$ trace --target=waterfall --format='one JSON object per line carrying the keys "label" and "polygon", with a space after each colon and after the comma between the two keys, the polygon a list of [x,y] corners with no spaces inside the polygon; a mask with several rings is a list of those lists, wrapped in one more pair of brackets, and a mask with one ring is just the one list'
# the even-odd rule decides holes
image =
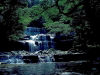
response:
{"label": "waterfall", "polygon": [[53,62],[54,60],[54,56],[49,55],[45,56],[42,56],[38,55],[39,61],[40,62]]}
{"label": "waterfall", "polygon": [[24,42],[27,42],[29,47],[29,52],[32,52],[37,51],[38,47],[36,46],[35,41],[31,40],[27,40]]}
{"label": "waterfall", "polygon": [[26,31],[25,29],[25,34],[29,36],[31,35],[42,34],[46,34],[47,33],[46,29],[42,28],[31,27],[27,27]]}
{"label": "waterfall", "polygon": [[27,42],[28,46],[28,51],[33,52],[40,50],[45,50],[50,48],[54,48],[54,44],[55,44],[53,40],[54,39],[54,35],[52,34],[38,34],[36,35],[31,35],[29,39],[27,40],[20,40],[19,42],[26,44]]}
{"label": "waterfall", "polygon": [[[25,49],[30,52],[38,52],[39,50],[43,51],[41,50],[47,50],[51,48],[55,48],[55,41],[54,43],[55,34],[48,34],[46,30],[43,28],[29,27],[25,30],[25,37],[18,41],[24,45],[26,46],[24,47],[28,47],[23,49],[24,50]],[[54,56],[50,55],[41,56],[43,55],[38,55],[39,62],[50,62],[54,61]],[[23,58],[22,60],[18,58],[14,57],[12,58],[8,58],[10,59],[5,62],[10,63],[17,63],[22,62]]]}
{"label": "waterfall", "polygon": [[54,39],[55,35],[53,34],[47,34],[47,33],[46,29],[42,28],[33,27],[29,27],[25,30],[25,34],[26,36],[22,39],[24,40],[20,40],[18,41],[22,43],[29,48],[26,49],[30,52],[34,52],[40,50],[46,50],[51,48],[55,48],[55,44]]}

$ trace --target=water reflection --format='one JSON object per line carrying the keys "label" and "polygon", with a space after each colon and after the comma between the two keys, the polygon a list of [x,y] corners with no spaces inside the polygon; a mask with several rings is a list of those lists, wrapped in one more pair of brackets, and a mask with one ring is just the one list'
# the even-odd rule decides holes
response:
{"label": "water reflection", "polygon": [[55,68],[55,63],[36,63],[34,64],[25,64],[17,65],[19,64],[13,65],[15,64],[10,65],[4,64],[0,65],[0,75],[14,75],[12,74],[17,75],[54,75],[55,74],[55,70],[56,66]]}
{"label": "water reflection", "polygon": [[[97,68],[92,66],[84,62],[85,63],[79,62],[78,63],[72,62],[63,62],[55,63],[51,62],[53,63],[41,63],[27,64],[15,64],[17,65],[11,64],[13,65],[9,64],[4,64],[0,65],[0,75],[100,75],[100,74]],[[93,69],[95,68],[95,70]]]}

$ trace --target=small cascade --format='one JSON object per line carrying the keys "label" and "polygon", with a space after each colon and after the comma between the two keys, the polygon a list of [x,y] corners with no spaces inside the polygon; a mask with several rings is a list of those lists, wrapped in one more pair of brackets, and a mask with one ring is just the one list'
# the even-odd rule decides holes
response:
{"label": "small cascade", "polygon": [[39,62],[53,62],[54,60],[54,56],[53,56],[47,55],[49,56],[38,56],[39,60]]}
{"label": "small cascade", "polygon": [[25,34],[29,36],[33,35],[42,34],[46,34],[47,33],[46,29],[42,28],[32,27],[27,27],[26,31],[25,29]]}
{"label": "small cascade", "polygon": [[31,40],[26,40],[25,43],[27,42],[29,47],[27,48],[29,48],[29,52],[33,52],[33,50],[36,51],[38,50],[38,48],[35,43],[35,41]]}
{"label": "small cascade", "polygon": [[23,59],[22,61],[22,56],[13,56],[8,55],[4,56],[0,56],[0,62],[6,63],[9,64],[24,64]]}
{"label": "small cascade", "polygon": [[54,39],[54,35],[52,34],[39,34],[35,35],[31,35],[29,39],[27,40],[20,40],[19,42],[26,44],[27,42],[28,46],[28,50],[31,52],[34,52],[40,50],[45,50],[50,48],[54,48],[54,44],[55,44],[53,40]]}
{"label": "small cascade", "polygon": [[15,58],[10,59],[6,60],[6,63],[9,64],[24,64],[23,60]]}
{"label": "small cascade", "polygon": [[25,31],[25,37],[22,39],[18,41],[23,44],[23,46],[24,44],[26,48],[22,50],[26,50],[30,52],[33,52],[41,50],[46,50],[51,48],[55,48],[55,41],[54,43],[55,34],[48,34],[46,30],[47,29],[42,28],[32,27],[28,27]]}

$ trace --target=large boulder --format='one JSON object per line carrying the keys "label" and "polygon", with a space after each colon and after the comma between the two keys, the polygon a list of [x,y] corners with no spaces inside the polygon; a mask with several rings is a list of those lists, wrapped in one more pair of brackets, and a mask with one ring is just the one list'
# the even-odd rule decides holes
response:
{"label": "large boulder", "polygon": [[74,31],[72,35],[71,33],[66,35],[58,33],[57,33],[54,39],[54,40],[56,44],[55,43],[56,49],[64,50],[67,50],[71,48],[72,48],[74,39],[73,36],[74,38]]}
{"label": "large boulder", "polygon": [[23,58],[21,59],[23,59],[25,63],[35,63],[39,62],[39,60],[38,56],[23,56]]}

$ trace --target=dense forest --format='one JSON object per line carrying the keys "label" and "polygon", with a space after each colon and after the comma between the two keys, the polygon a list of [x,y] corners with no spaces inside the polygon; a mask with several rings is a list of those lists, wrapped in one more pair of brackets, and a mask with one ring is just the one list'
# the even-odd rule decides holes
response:
{"label": "dense forest", "polygon": [[40,17],[43,21],[43,26],[39,26],[46,28],[49,32],[47,33],[52,33],[60,35],[63,35],[66,37],[62,39],[66,40],[67,37],[66,36],[67,35],[71,32],[72,32],[75,34],[72,36],[74,40],[73,42],[73,46],[72,47],[80,46],[81,48],[85,49],[89,46],[99,46],[100,43],[99,38],[98,32],[100,31],[99,28],[100,20],[99,22],[100,16],[99,12],[100,4],[99,0],[43,0],[33,1],[34,3],[32,4],[32,0],[31,1],[31,2],[28,0],[15,0],[17,1],[9,0],[0,0],[0,35],[1,35],[0,39],[1,43],[12,41],[16,41],[23,37],[24,35],[24,31],[30,24],[31,23],[35,21],[40,19]]}

